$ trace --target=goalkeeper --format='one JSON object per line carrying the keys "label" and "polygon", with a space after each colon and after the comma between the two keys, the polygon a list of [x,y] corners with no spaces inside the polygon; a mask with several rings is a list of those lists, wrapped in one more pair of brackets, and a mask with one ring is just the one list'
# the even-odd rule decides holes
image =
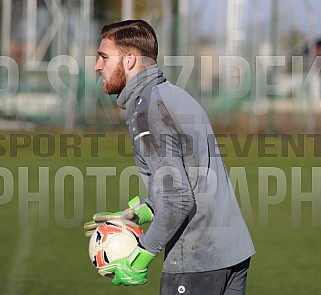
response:
{"label": "goalkeeper", "polygon": [[133,220],[140,224],[151,221],[149,228],[141,237],[139,245],[129,257],[111,263],[98,271],[103,275],[114,274],[113,284],[139,285],[147,283],[147,269],[154,257],[165,247],[165,253],[160,288],[160,295],[182,294],[205,295],[238,295],[245,294],[246,280],[251,257],[255,252],[248,229],[241,214],[223,162],[219,152],[213,131],[205,111],[188,93],[167,81],[157,65],[158,44],[154,30],[147,22],[139,20],[130,20],[103,26],[95,70],[102,76],[104,92],[118,95],[117,104],[124,110],[136,162],[141,176],[149,192],[149,197],[143,200],[134,199],[129,204],[129,208],[122,212],[95,214],[94,221],[85,225],[88,236],[99,222],[121,217]]}

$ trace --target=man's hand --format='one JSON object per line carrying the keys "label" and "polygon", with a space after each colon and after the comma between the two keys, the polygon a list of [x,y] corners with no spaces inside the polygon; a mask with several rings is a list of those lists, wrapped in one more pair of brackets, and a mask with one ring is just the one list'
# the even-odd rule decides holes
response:
{"label": "man's hand", "polygon": [[154,259],[155,255],[137,246],[133,252],[126,258],[114,261],[103,267],[97,271],[103,276],[107,275],[108,277],[112,273],[114,273],[114,277],[112,281],[114,285],[118,286],[122,284],[128,286],[142,285],[147,283],[147,277],[146,279],[148,264]]}
{"label": "man's hand", "polygon": [[137,196],[128,202],[128,207],[126,210],[113,213],[109,212],[96,213],[93,217],[93,221],[85,223],[84,228],[86,231],[85,236],[90,237],[94,231],[99,225],[101,223],[109,220],[116,219],[126,219],[134,222],[139,225],[151,222],[153,218],[153,214],[150,208],[144,203],[140,205],[140,200],[138,196]]}

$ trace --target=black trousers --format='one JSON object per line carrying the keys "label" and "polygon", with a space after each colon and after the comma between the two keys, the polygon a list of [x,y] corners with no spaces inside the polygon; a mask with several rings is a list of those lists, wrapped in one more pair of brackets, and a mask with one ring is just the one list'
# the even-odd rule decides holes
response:
{"label": "black trousers", "polygon": [[204,272],[190,273],[176,273],[178,274],[163,273],[161,278],[160,291],[160,295],[177,295],[181,294],[188,295],[245,295],[247,274],[250,262],[250,258],[234,266],[222,269]]}

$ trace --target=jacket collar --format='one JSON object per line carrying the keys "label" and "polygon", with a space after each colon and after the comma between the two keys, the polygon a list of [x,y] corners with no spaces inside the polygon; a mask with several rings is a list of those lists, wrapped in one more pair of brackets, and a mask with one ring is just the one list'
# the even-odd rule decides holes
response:
{"label": "jacket collar", "polygon": [[143,70],[133,77],[127,82],[125,87],[122,91],[117,98],[117,103],[121,108],[125,110],[125,115],[126,121],[130,119],[132,112],[134,112],[136,105],[136,101],[139,96],[146,87],[152,87],[158,84],[165,82],[166,80],[163,75],[162,71],[158,68],[157,63],[153,65],[148,67]]}

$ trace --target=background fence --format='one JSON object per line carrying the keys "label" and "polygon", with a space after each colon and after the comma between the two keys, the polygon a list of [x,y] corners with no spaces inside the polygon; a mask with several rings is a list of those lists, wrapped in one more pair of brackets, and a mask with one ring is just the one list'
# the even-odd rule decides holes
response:
{"label": "background fence", "polygon": [[321,109],[319,67],[321,32],[320,26],[321,6],[317,0],[268,0],[189,1],[185,0],[131,0],[115,1],[81,0],[1,0],[1,23],[0,112],[2,128],[16,128],[62,127],[67,130],[116,126],[122,122],[122,115],[114,106],[115,98],[106,96],[100,89],[98,78],[93,71],[101,28],[104,24],[130,18],[143,18],[154,26],[158,36],[160,46],[159,65],[171,81],[184,88],[202,103],[217,126],[230,130],[238,126],[237,132],[286,132],[299,131],[313,133],[320,129],[319,117]]}

